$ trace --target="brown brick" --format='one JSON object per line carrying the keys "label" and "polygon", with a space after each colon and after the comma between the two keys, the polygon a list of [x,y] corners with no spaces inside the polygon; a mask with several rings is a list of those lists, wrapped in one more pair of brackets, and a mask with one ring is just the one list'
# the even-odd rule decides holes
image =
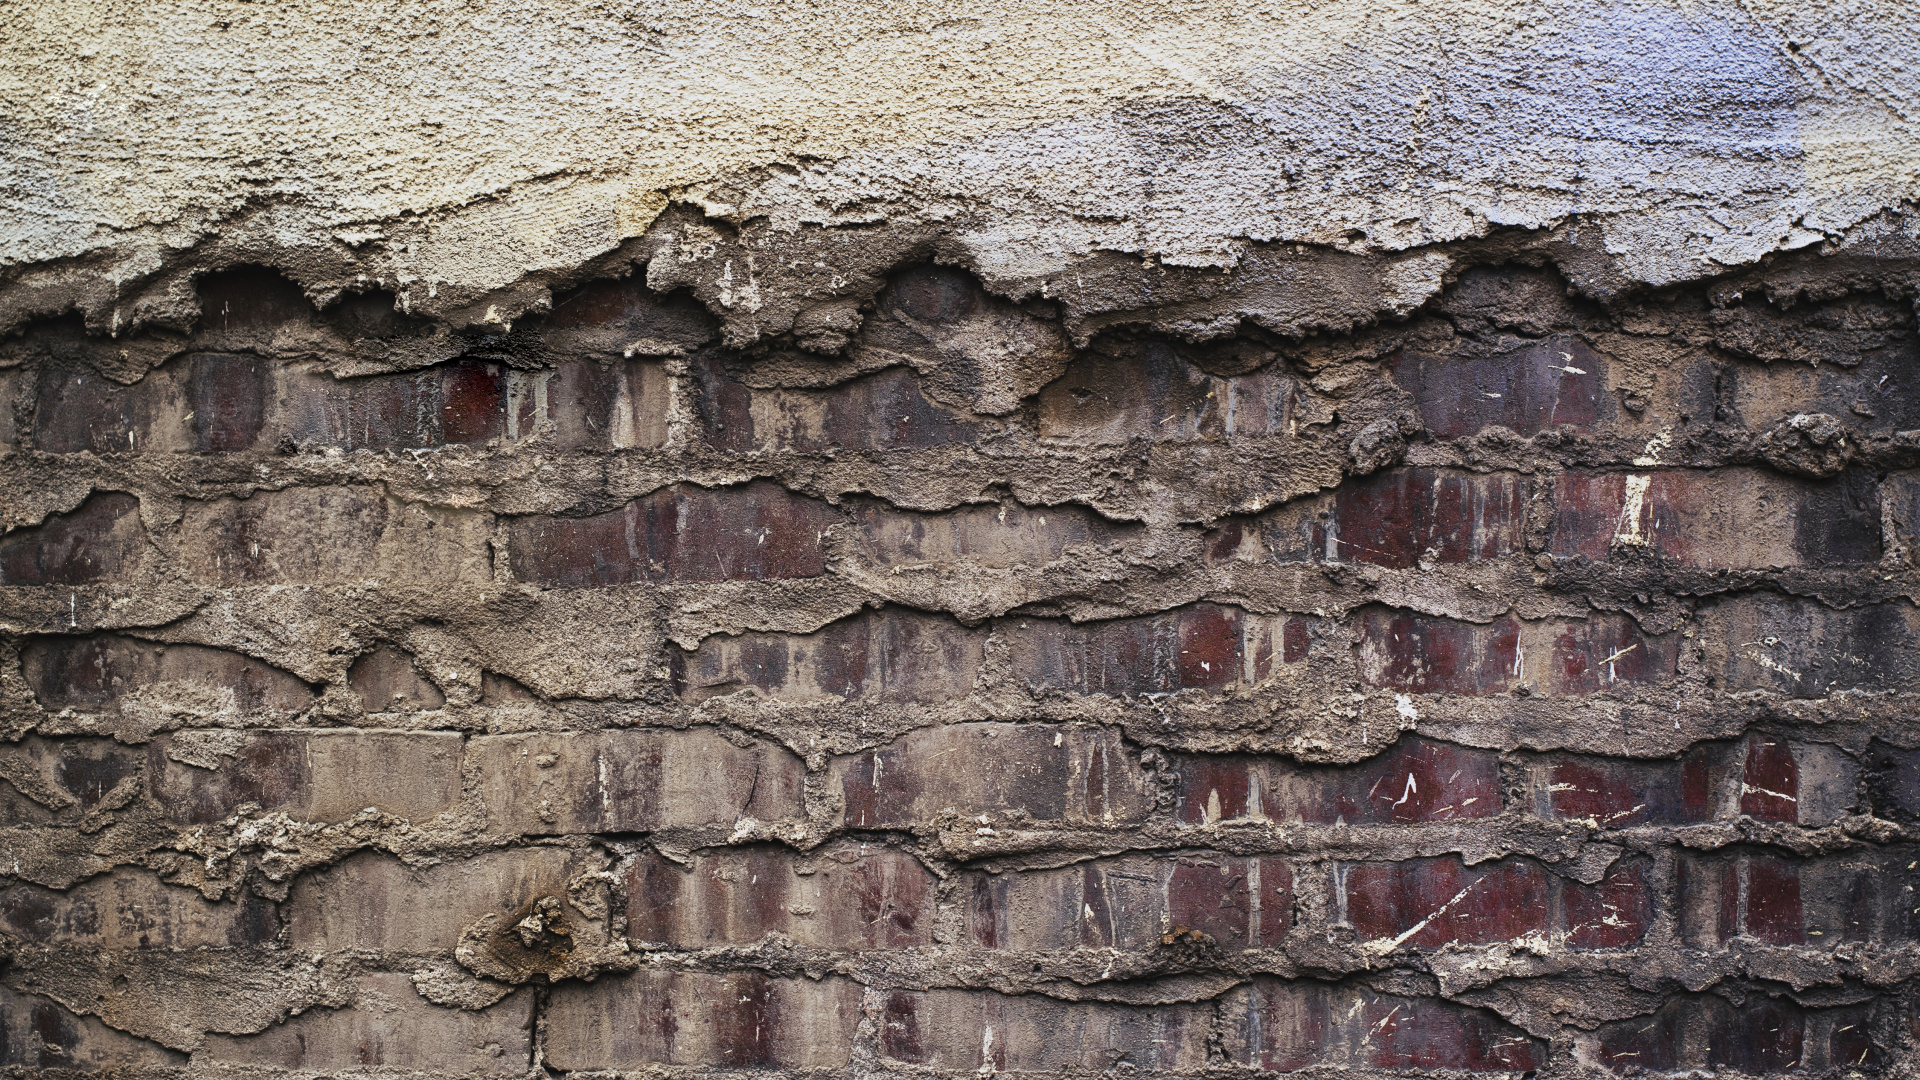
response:
{"label": "brown brick", "polygon": [[1595,886],[1584,886],[1554,877],[1532,860],[1510,859],[1469,867],[1456,855],[1388,863],[1341,863],[1331,869],[1335,920],[1351,926],[1362,940],[1387,940],[1425,952],[1456,944],[1484,944],[1550,934],[1578,948],[1616,947],[1638,943],[1653,918],[1643,863],[1624,864]]}
{"label": "brown brick", "polygon": [[75,810],[84,813],[110,800],[120,802],[130,791],[137,793],[141,782],[143,751],[105,738],[50,738],[30,736],[13,745],[0,745],[0,764],[5,764],[5,777],[14,786],[44,806],[57,810]]}
{"label": "brown brick", "polygon": [[1044,566],[1061,559],[1071,547],[1114,548],[1141,534],[1142,526],[1123,522],[1110,522],[1091,511],[1077,506],[1031,507],[1011,504],[965,506],[937,514],[911,513],[876,504],[860,508],[853,516],[859,550],[872,562],[897,568],[965,563],[997,569]]}
{"label": "brown brick", "polygon": [[371,580],[394,584],[484,583],[491,580],[490,516],[481,512],[402,502],[369,487],[332,486],[255,492],[250,498],[188,502],[181,529],[181,559],[193,580],[221,585],[346,583]]}
{"label": "brown brick", "polygon": [[602,360],[689,355],[715,337],[714,319],[698,301],[684,291],[663,295],[652,291],[639,276],[592,282],[556,301],[550,316],[526,322],[526,330],[537,337],[545,350],[561,356],[582,355]]}
{"label": "brown brick", "polygon": [[96,492],[71,513],[49,516],[42,525],[14,531],[0,540],[0,585],[75,585],[125,582],[135,580],[147,549],[146,533],[139,514],[139,502],[134,496],[119,492]]}
{"label": "brown brick", "polygon": [[1198,1072],[1206,1066],[1211,1009],[1204,1005],[1167,1005],[1152,1007],[1064,1002],[1032,994],[1015,996],[965,990],[935,990],[921,993],[898,991],[888,995],[882,1014],[880,1044],[883,1055],[895,1061],[956,1071],[1107,1073],[1122,1065],[1146,1072]]}
{"label": "brown brick", "polygon": [[[452,951],[463,929],[490,913],[506,917],[541,895],[567,896],[567,882],[589,866],[566,849],[534,846],[504,849],[415,869],[384,853],[364,852],[297,879],[284,910],[292,946],[302,950],[366,950],[389,955]],[[569,908],[574,938],[582,943],[602,943],[605,920],[592,920]]]}
{"label": "brown brick", "polygon": [[360,975],[353,1005],[343,1009],[312,1008],[260,1033],[246,1036],[209,1035],[204,1046],[193,1055],[194,1064],[201,1068],[217,1065],[333,1070],[426,1069],[462,1075],[525,1074],[529,1058],[533,990],[523,989],[485,1010],[471,1011],[436,1006],[421,998],[405,973],[371,973]]}
{"label": "brown brick", "polygon": [[728,375],[719,356],[710,356],[695,365],[704,438],[715,448],[733,451],[777,450],[811,452],[833,449],[897,450],[973,444],[993,427],[928,401],[918,376],[907,366],[892,367],[823,391],[776,388],[752,389]]}
{"label": "brown brick", "polygon": [[167,751],[184,733],[163,737],[149,744],[147,767],[149,789],[171,820],[187,825],[220,821],[247,803],[309,821],[338,821],[369,807],[420,822],[454,805],[459,799],[461,738],[457,733],[335,730],[296,731],[249,731],[239,740],[232,757],[223,757],[217,770],[174,761]]}
{"label": "brown brick", "polygon": [[1558,757],[1542,763],[1537,770],[1537,811],[1544,816],[1588,822],[1600,828],[1624,828],[1642,824],[1685,825],[1744,815],[1762,820],[1795,822],[1815,828],[1829,825],[1853,811],[1861,769],[1847,753],[1827,744],[1799,743],[1758,735],[1738,742],[1700,744],[1677,760],[1649,762],[1586,757]]}
{"label": "brown brick", "polygon": [[1280,858],[1245,858],[1208,852],[1157,858],[1135,856],[1087,863],[1064,869],[976,875],[965,892],[965,923],[970,940],[985,947],[1020,951],[1085,948],[1153,950],[1169,932],[1198,931],[1225,950],[1281,946],[1292,923],[1293,892],[1291,868]]}
{"label": "brown brick", "polygon": [[1285,665],[1305,660],[1305,620],[1297,616],[1263,616],[1236,607],[1201,603],[1159,615],[1076,624],[1054,620],[1024,619],[1003,621],[996,630],[1008,638],[1016,677],[1035,688],[1120,696],[1169,693],[1185,689],[1220,691],[1265,683]]}
{"label": "brown brick", "polygon": [[1678,635],[1645,636],[1628,616],[1595,614],[1583,620],[1544,620],[1526,623],[1509,615],[1483,625],[1373,606],[1361,615],[1360,671],[1370,684],[1404,692],[1491,696],[1523,686],[1547,695],[1583,695],[1633,684],[1666,682],[1675,677],[1679,648]]}
{"label": "brown brick", "polygon": [[119,385],[85,369],[52,369],[39,373],[32,440],[36,449],[51,453],[90,451],[94,453],[213,452],[251,449],[260,441],[273,375],[272,365],[256,357],[217,353],[196,353],[172,362],[130,385]]}
{"label": "brown brick", "polygon": [[1509,474],[1482,474],[1430,468],[1391,469],[1342,484],[1332,495],[1290,501],[1253,519],[1233,519],[1210,533],[1207,550],[1211,561],[1360,563],[1395,569],[1492,561],[1523,554],[1532,480]]}
{"label": "brown brick", "polygon": [[618,731],[492,736],[473,738],[470,750],[492,830],[528,834],[641,831],[684,825],[730,825],[740,817],[774,820],[799,816],[805,772],[801,761],[783,749],[761,742],[739,747],[707,728],[684,731]]}
{"label": "brown brick", "polygon": [[1299,396],[1298,385],[1277,364],[1247,375],[1227,377],[1212,376],[1185,361],[1165,342],[1146,342],[1117,355],[1086,354],[1039,394],[1039,431],[1043,438],[1094,444],[1121,444],[1137,439],[1152,441],[1216,441],[1235,438],[1294,434]]}
{"label": "brown brick", "polygon": [[1252,818],[1287,822],[1379,824],[1489,817],[1502,812],[1497,755],[1403,734],[1394,747],[1365,762],[1349,767],[1302,766],[1277,757],[1238,755],[1194,755],[1178,758],[1177,814],[1182,822],[1201,823]]}
{"label": "brown brick", "polygon": [[1810,1046],[1806,1037],[1809,1017],[1828,1010],[1811,1012],[1783,999],[1751,998],[1739,1007],[1711,994],[1676,998],[1652,1015],[1602,1026],[1593,1039],[1595,1061],[1616,1071],[1684,1072],[1705,1068],[1732,1068],[1748,1074],[1782,1073],[1827,1063],[1808,1059],[1820,1055],[1818,1040]]}
{"label": "brown brick", "polygon": [[934,876],[910,855],[886,846],[845,843],[805,855],[772,845],[699,852],[690,867],[682,867],[650,853],[636,857],[627,871],[627,936],[687,948],[750,944],[777,932],[806,945],[840,949],[881,949],[932,944]]}
{"label": "brown brick", "polygon": [[453,444],[481,445],[537,423],[530,379],[497,363],[463,360],[400,374],[368,376],[337,380],[321,372],[286,372],[282,393],[284,405],[275,425],[298,446],[367,450],[421,449]]}
{"label": "brown brick", "polygon": [[967,817],[1017,810],[1034,821],[1084,823],[1139,820],[1153,805],[1147,778],[1116,734],[1100,729],[1035,724],[967,723],[913,731],[874,751],[834,759],[830,773],[845,798],[844,824],[856,828],[909,827],[928,824],[943,810],[952,809]]}
{"label": "brown brick", "polygon": [[273,903],[249,894],[230,902],[210,902],[194,890],[165,884],[149,871],[123,868],[81,883],[62,893],[24,884],[0,885],[0,920],[8,934],[27,944],[71,951],[150,949],[171,950],[257,946],[271,943],[279,929]]}
{"label": "brown brick", "polygon": [[1912,901],[1920,876],[1912,867],[1913,853],[1902,851],[1797,859],[1757,852],[1737,851],[1683,857],[1680,863],[1680,926],[1683,937],[1694,946],[1710,948],[1743,937],[1769,944],[1831,946],[1850,941],[1893,943],[1920,940],[1920,917]]}
{"label": "brown brick", "polygon": [[1908,603],[1896,602],[1837,610],[1808,599],[1752,593],[1702,605],[1697,614],[1698,636],[1705,649],[1710,685],[1727,690],[1770,689],[1795,698],[1812,698],[1843,690],[1896,690],[1920,686],[1920,658],[1915,655],[1914,610]]}
{"label": "brown brick", "polygon": [[313,703],[315,694],[308,685],[288,673],[241,654],[194,645],[156,643],[104,633],[85,637],[40,637],[29,639],[21,650],[21,669],[38,702],[46,709],[109,713],[132,701],[166,698],[177,708],[190,702],[209,713],[236,713],[244,717],[284,722],[303,714]]}
{"label": "brown brick", "polygon": [[1431,998],[1403,997],[1303,980],[1290,982],[1262,977],[1230,993],[1224,1001],[1223,1049],[1229,1062],[1270,1070],[1290,1071],[1318,1064],[1354,1068],[1522,1072],[1545,1067],[1548,1047],[1489,1012]]}
{"label": "brown brick", "polygon": [[1757,469],[1727,468],[1716,470],[1659,470],[1641,473],[1564,472],[1556,481],[1554,527],[1549,550],[1556,556],[1605,560],[1616,552],[1640,548],[1674,564],[1709,569],[1743,569],[1878,561],[1881,553],[1880,487],[1870,474],[1856,471],[1828,481],[1804,481]]}
{"label": "brown brick", "polygon": [[944,702],[967,697],[982,661],[985,633],[968,630],[949,617],[924,614],[901,608],[889,608],[843,619],[809,635],[751,633],[738,636],[708,636],[693,652],[670,651],[674,692],[684,700],[694,701],[746,689],[783,701],[833,698],[893,702]]}
{"label": "brown brick", "polygon": [[1431,355],[1408,351],[1395,354],[1390,364],[1396,384],[1414,396],[1425,428],[1443,439],[1470,436],[1489,426],[1502,426],[1526,437],[1567,424],[1586,431],[1614,418],[1614,405],[1609,393],[1610,361],[1573,337],[1554,337],[1504,352],[1485,356]]}
{"label": "brown brick", "polygon": [[568,587],[817,577],[825,572],[824,541],[827,529],[842,518],[834,508],[763,481],[737,487],[711,489],[681,484],[630,502],[622,511],[579,518],[532,516],[514,519],[509,526],[510,560],[515,578],[547,585]]}
{"label": "brown brick", "polygon": [[49,999],[15,992],[0,984],[0,1068],[18,1068],[22,1075],[64,1075],[67,1069],[77,1073],[110,1073],[118,1075],[141,1069],[167,1070],[180,1068],[186,1064],[186,1056],[109,1027],[93,1017],[75,1015]]}
{"label": "brown brick", "polygon": [[846,1067],[860,1017],[862,987],[846,979],[778,979],[755,973],[723,974],[679,973],[644,970],[629,976],[603,977],[591,983],[568,982],[554,989],[545,1015],[547,1064],[561,1070],[633,1068],[650,1064],[711,1066],[726,1069],[797,1069]]}
{"label": "brown brick", "polygon": [[349,684],[369,712],[394,712],[438,709],[445,705],[445,696],[434,683],[423,675],[412,657],[396,649],[382,645],[356,659],[348,672]]}

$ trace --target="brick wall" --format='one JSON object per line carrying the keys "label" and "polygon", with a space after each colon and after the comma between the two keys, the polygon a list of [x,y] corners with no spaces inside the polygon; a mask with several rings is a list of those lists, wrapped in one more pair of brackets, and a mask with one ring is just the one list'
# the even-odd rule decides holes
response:
{"label": "brick wall", "polygon": [[[733,301],[608,273],[515,322],[463,327],[408,317],[377,291],[316,305],[276,272],[239,266],[198,279],[198,321],[115,339],[50,321],[0,345],[0,1067],[162,1076],[594,1073],[1222,1073],[1331,1067],[1357,1074],[1905,1073],[1920,1052],[1920,567],[1920,358],[1908,262],[1800,260],[1667,292],[1571,288],[1551,262],[1462,248],[1445,290],[1407,317],[1307,325],[1208,314],[1212,285],[1114,287],[1104,309],[1062,291],[1009,300],[910,251],[873,268],[864,301],[800,310],[789,331],[740,332]],[[1236,287],[1276,305],[1311,279],[1309,260],[1264,283],[1256,259]]]}

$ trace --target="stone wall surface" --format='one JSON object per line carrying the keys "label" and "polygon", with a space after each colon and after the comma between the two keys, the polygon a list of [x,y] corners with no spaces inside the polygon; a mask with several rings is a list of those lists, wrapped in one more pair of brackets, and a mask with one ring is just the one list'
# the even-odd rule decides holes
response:
{"label": "stone wall surface", "polygon": [[1519,3],[931,5],[160,2],[1,9],[0,448],[0,1075],[26,1077],[1173,1076],[1920,1076],[1920,147],[1917,22],[1898,5]]}

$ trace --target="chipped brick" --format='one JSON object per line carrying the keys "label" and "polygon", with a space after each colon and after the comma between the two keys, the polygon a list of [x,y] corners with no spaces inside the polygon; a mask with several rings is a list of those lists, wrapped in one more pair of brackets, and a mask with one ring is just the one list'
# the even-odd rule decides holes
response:
{"label": "chipped brick", "polygon": [[1177,812],[1181,821],[1206,824],[1222,820],[1256,819],[1318,823],[1379,824],[1489,817],[1502,812],[1497,755],[1404,734],[1392,748],[1354,767],[1300,766],[1281,758],[1245,755],[1183,755],[1178,761]]}
{"label": "chipped brick", "polygon": [[1359,1068],[1522,1072],[1545,1067],[1548,1047],[1489,1012],[1430,998],[1392,996],[1314,982],[1259,978],[1227,997],[1224,1048],[1229,1061],[1270,1070],[1295,1070],[1318,1064]]}
{"label": "chipped brick", "polygon": [[933,703],[966,697],[982,661],[984,633],[966,630],[949,617],[926,615],[897,607],[838,621],[811,635],[749,633],[735,637],[717,635],[706,638],[691,654],[675,649],[670,655],[674,690],[684,700],[695,701],[748,688],[761,696],[785,700],[847,699],[852,700]]}
{"label": "chipped brick", "polygon": [[1580,695],[1673,679],[1677,666],[1679,646],[1677,635],[1644,635],[1628,617],[1596,613],[1583,620],[1546,620],[1527,622],[1508,616],[1483,625],[1382,608],[1369,608],[1361,617],[1360,671],[1371,684],[1399,691],[1491,696],[1522,686],[1551,695]]}
{"label": "chipped brick", "polygon": [[486,583],[491,580],[490,515],[476,511],[402,502],[369,487],[332,486],[255,492],[250,498],[188,502],[182,524],[181,559],[193,580],[220,585],[287,584],[332,584],[374,580],[392,584]]}
{"label": "chipped brick", "polygon": [[21,650],[21,670],[41,707],[51,710],[72,709],[87,712],[109,712],[164,695],[178,706],[192,702],[201,716],[229,713],[285,722],[307,711],[315,698],[312,689],[296,677],[255,659],[237,653],[195,645],[154,643],[117,635],[79,637],[40,637],[29,639]]}
{"label": "chipped brick", "polygon": [[1118,355],[1088,355],[1072,363],[1063,376],[1039,393],[1039,432],[1043,438],[1094,444],[1122,444],[1135,439],[1180,442],[1294,434],[1300,389],[1291,377],[1275,365],[1248,375],[1229,377],[1212,376],[1183,360],[1168,343],[1150,342]]}
{"label": "chipped brick", "polygon": [[1643,473],[1564,472],[1555,483],[1555,514],[1550,550],[1555,556],[1604,560],[1624,550],[1643,550],[1679,565],[1708,569],[1739,569],[1878,562],[1881,552],[1880,487],[1870,474],[1854,471],[1832,480],[1808,482],[1756,469],[1727,468],[1716,470],[1660,470]]}
{"label": "chipped brick", "polygon": [[1706,647],[1707,673],[1715,686],[1731,690],[1769,689],[1795,698],[1812,698],[1843,690],[1894,690],[1920,685],[1920,658],[1915,655],[1914,611],[1909,605],[1897,602],[1837,610],[1811,600],[1762,594],[1748,594],[1703,605],[1697,616],[1699,638]]}
{"label": "chipped brick", "polygon": [[718,357],[711,357],[695,365],[700,387],[699,408],[704,439],[718,450],[743,451],[901,450],[972,444],[991,432],[989,425],[929,401],[918,376],[908,367],[892,367],[827,390],[751,388],[729,376]]}
{"label": "chipped brick", "polygon": [[533,991],[525,989],[482,1011],[438,1007],[421,998],[406,974],[378,972],[360,975],[353,1005],[345,1008],[311,1008],[260,1033],[247,1036],[211,1035],[193,1058],[196,1067],[247,1066],[293,1069],[350,1070],[372,1069],[457,1071],[462,1075],[524,1074],[529,1057]]}
{"label": "chipped brick", "polygon": [[453,806],[460,796],[461,736],[452,732],[248,731],[216,770],[176,761],[167,751],[184,733],[160,738],[149,745],[146,769],[151,793],[171,820],[188,826],[220,821],[248,804],[306,821],[339,821],[369,807],[419,822]]}
{"label": "chipped brick", "polygon": [[967,723],[914,731],[870,752],[833,759],[830,776],[845,800],[844,824],[857,828],[912,827],[949,808],[968,817],[1018,811],[1032,821],[1093,824],[1137,820],[1153,805],[1146,776],[1114,734],[1096,729],[1035,724]]}
{"label": "chipped brick", "polygon": [[147,548],[146,532],[139,515],[139,500],[122,492],[98,492],[70,513],[50,516],[39,526],[17,530],[0,540],[0,585],[78,585],[127,582],[136,579]]}
{"label": "chipped brick", "polygon": [[232,948],[271,944],[279,928],[274,904],[257,896],[245,895],[236,902],[211,902],[193,890],[165,884],[148,871],[123,868],[59,892],[21,883],[0,888],[0,920],[8,933],[26,944],[53,947],[63,951],[86,950]]}

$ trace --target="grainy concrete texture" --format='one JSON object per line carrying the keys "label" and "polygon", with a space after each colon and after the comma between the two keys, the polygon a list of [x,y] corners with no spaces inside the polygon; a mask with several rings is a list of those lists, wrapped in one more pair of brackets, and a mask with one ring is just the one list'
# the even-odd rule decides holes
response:
{"label": "grainy concrete texture", "polygon": [[1221,4],[377,3],[50,0],[0,9],[0,1074],[239,1077],[1207,1075],[1920,1076],[1920,17],[1893,3],[1435,2]]}

